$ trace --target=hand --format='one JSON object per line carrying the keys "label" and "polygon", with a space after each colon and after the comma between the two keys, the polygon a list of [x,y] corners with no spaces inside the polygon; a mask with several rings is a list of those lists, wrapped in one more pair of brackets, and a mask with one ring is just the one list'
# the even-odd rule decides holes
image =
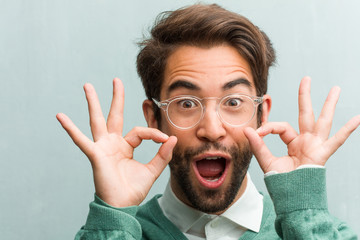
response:
{"label": "hand", "polygon": [[[318,120],[315,122],[311,101],[310,92],[310,78],[306,77],[302,79],[299,90],[299,134],[288,123],[276,122],[271,122],[263,124],[259,129],[255,130],[251,128],[246,128],[244,132],[249,141],[252,150],[260,165],[264,173],[271,171],[275,171],[281,173],[291,171],[302,165],[308,164],[312,164],[324,166],[329,157],[343,144],[350,135],[360,124],[360,115],[354,117],[341,128],[333,137],[329,138],[335,107],[339,97],[340,91],[339,87],[332,88],[326,100]],[[261,138],[271,133],[279,135],[283,142],[287,145],[288,151],[288,156],[278,157],[273,156]]]}
{"label": "hand", "polygon": [[[177,141],[176,137],[170,137],[156,129],[141,127],[136,127],[129,132],[125,137],[122,136],[123,118],[124,94],[123,86],[120,80],[115,78],[113,82],[113,97],[107,122],[106,122],[101,110],[100,104],[95,90],[91,84],[85,84],[84,87],[89,110],[91,130],[94,142],[85,136],[66,115],[61,113],[57,114],[57,118],[77,146],[81,149],[91,162],[93,172],[96,194],[107,203],[115,207],[125,207],[139,204],[144,200],[153,184],[171,159],[172,155],[172,151]],[[149,163],[145,164],[140,163],[133,159],[133,153],[135,148],[140,145],[143,139],[151,139],[156,142],[163,143],[155,157]]]}

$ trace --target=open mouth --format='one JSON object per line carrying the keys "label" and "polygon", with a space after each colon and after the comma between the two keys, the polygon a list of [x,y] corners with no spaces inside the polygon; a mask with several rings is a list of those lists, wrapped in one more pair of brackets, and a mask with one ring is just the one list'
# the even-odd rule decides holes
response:
{"label": "open mouth", "polygon": [[205,157],[194,161],[194,167],[195,173],[199,181],[204,187],[208,188],[212,188],[212,189],[220,187],[224,181],[227,173],[228,165],[228,161],[225,157],[219,156],[208,156],[210,157]]}

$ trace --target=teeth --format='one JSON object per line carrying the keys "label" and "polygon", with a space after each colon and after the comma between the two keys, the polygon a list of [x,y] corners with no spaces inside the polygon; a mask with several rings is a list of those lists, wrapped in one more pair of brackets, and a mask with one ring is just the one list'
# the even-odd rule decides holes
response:
{"label": "teeth", "polygon": [[209,182],[215,182],[219,180],[219,178],[214,178],[216,179],[205,179]]}
{"label": "teeth", "polygon": [[221,158],[219,157],[208,157],[204,159],[211,160],[215,160]]}

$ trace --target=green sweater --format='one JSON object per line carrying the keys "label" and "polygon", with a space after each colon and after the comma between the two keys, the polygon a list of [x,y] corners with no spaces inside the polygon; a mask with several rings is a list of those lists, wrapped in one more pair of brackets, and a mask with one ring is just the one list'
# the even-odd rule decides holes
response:
{"label": "green sweater", "polygon": [[[251,239],[255,240],[262,239],[266,240],[279,239],[327,239],[357,239],[357,237],[346,224],[333,217],[329,214],[327,206],[325,169],[311,168],[301,169],[288,173],[271,175],[265,178],[265,182],[270,196],[264,195],[264,207],[260,231],[258,233],[248,230],[239,238],[242,240]],[[167,219],[163,213],[157,200],[161,196],[159,194],[143,205],[124,208],[115,208],[107,204],[96,196],[94,202],[90,203],[90,211],[86,223],[77,234],[75,239],[97,240],[108,239],[152,239],[154,240],[187,239],[174,224]]]}

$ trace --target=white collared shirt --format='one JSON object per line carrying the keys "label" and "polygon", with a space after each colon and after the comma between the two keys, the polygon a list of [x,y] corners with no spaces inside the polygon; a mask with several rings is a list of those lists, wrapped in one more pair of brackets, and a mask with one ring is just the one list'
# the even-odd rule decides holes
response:
{"label": "white collared shirt", "polygon": [[228,209],[220,215],[214,215],[201,212],[186,205],[177,198],[173,192],[169,182],[162,197],[158,199],[161,208],[167,218],[183,232],[186,237],[191,240],[198,240],[202,239],[213,240],[237,240],[248,229],[258,233],[260,228],[263,210],[263,196],[259,193],[251,180],[249,173],[247,175],[248,179],[246,188],[242,196]]}

